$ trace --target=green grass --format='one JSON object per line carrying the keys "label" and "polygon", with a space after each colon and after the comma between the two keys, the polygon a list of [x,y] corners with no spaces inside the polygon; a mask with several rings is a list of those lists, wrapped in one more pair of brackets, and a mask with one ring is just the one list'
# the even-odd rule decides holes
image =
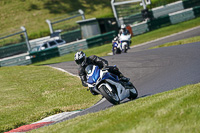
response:
{"label": "green grass", "polygon": [[40,128],[35,130],[31,131],[31,133],[40,133],[44,132],[53,133],[59,132],[60,133],[86,133],[90,132],[101,133],[110,133],[108,132],[117,133],[156,133],[160,132],[165,133],[187,133],[189,132],[194,133],[198,133],[200,130],[200,95],[200,83],[198,84],[185,86],[174,90],[139,99],[123,104],[95,113],[93,113],[71,119],[64,122],[49,126]]}
{"label": "green grass", "polygon": [[[46,19],[51,19],[59,17],[81,9],[85,12],[85,16],[87,19],[90,18],[97,17],[95,18],[108,17],[113,17],[112,9],[111,8],[110,1],[106,0],[100,0],[102,1],[94,0],[90,1],[80,0],[53,0],[55,1],[47,0],[1,0],[0,3],[0,24],[1,34],[3,33],[7,33],[12,31],[15,29],[20,29],[20,26],[25,26],[27,30],[30,39],[31,38],[45,36],[46,36],[51,33],[49,31],[48,24],[46,23]],[[76,23],[77,19],[72,22],[77,25]],[[80,20],[83,18],[79,17],[78,19]],[[68,24],[71,21],[67,21]]]}
{"label": "green grass", "polygon": [[186,44],[196,42],[200,42],[200,36],[195,36],[197,37],[193,37],[186,39],[180,40],[173,42],[168,43],[161,45],[149,48],[152,49],[164,47],[172,46]]}
{"label": "green grass", "polygon": [[29,124],[36,121],[48,116],[65,111],[69,111],[88,108],[97,102],[102,97],[94,96],[82,86],[80,79],[77,77],[71,76],[68,74],[49,67],[43,66],[17,66],[15,67],[4,67],[0,68],[0,104],[0,132],[2,132],[25,124]]}
{"label": "green grass", "polygon": [[[169,35],[195,27],[200,25],[200,17],[198,18],[188,21],[166,27],[152,31],[144,34],[133,37],[132,38],[132,45],[135,45],[150,41],[163,37]],[[86,54],[88,56],[95,54],[95,55],[100,56],[105,56],[109,53],[113,51],[111,51],[112,46],[111,43],[96,47],[90,49],[84,50],[83,50]],[[33,65],[39,65],[50,64],[63,62],[67,61],[71,61],[74,60],[74,53],[70,53],[72,54],[68,54],[61,57],[52,58],[52,59],[41,62],[36,63]]]}

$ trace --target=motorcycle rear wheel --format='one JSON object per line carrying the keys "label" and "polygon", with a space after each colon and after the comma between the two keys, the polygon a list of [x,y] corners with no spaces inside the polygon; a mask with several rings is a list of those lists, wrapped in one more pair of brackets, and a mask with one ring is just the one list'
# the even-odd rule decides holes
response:
{"label": "motorcycle rear wheel", "polygon": [[119,104],[120,102],[120,100],[118,96],[116,91],[114,90],[112,90],[112,93],[104,84],[103,87],[102,85],[100,89],[99,89],[102,95],[111,103],[115,105]]}

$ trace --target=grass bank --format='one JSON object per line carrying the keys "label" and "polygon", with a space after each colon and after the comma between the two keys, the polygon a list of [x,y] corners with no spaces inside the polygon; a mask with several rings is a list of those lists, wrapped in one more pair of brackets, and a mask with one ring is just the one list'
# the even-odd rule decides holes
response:
{"label": "grass bank", "polygon": [[69,111],[88,108],[97,102],[101,98],[98,96],[94,96],[82,86],[80,79],[77,77],[71,76],[68,74],[49,67],[43,66],[35,67],[37,66],[17,66],[15,67],[4,67],[0,68],[0,104],[0,132],[7,131],[9,130],[25,124],[29,124],[36,121],[48,116],[65,111]]}
{"label": "grass bank", "polygon": [[164,47],[172,46],[186,44],[196,42],[200,42],[200,36],[198,36],[190,38],[177,41],[168,43],[161,45],[150,48],[151,49],[159,48]]}
{"label": "grass bank", "polygon": [[[11,33],[16,29],[20,29],[21,26],[25,26],[27,30],[30,39],[36,38],[49,35],[50,33],[48,26],[46,22],[46,19],[51,19],[63,17],[63,15],[66,15],[78,10],[81,9],[83,10],[87,19],[92,18],[97,18],[114,17],[111,5],[110,0],[72,0],[74,1],[68,0],[14,0],[1,0],[0,3],[0,25],[1,33],[5,33],[7,34]],[[150,7],[153,8],[160,5],[170,3],[179,0],[166,0],[163,2],[161,2],[157,0],[151,0],[152,3]],[[76,19],[71,20],[73,21],[67,21],[67,23],[72,22],[70,27],[74,26],[72,25],[77,25],[76,23]],[[78,20],[81,20],[81,17],[79,17]]]}
{"label": "grass bank", "polygon": [[200,129],[199,125],[200,123],[200,94],[200,83],[193,85],[189,85],[170,91],[139,99],[107,109],[103,111],[82,116],[60,123],[46,127],[42,127],[42,128],[31,131],[31,133],[41,133],[45,132],[52,133],[60,132],[65,133],[79,133],[77,132],[86,133],[90,132],[101,133],[117,132],[124,133],[145,133],[154,132],[159,133],[157,132],[167,133],[171,132],[175,133],[180,132],[187,132],[198,133]]}
{"label": "grass bank", "polygon": [[[132,38],[132,45],[135,45],[150,41],[166,36],[183,31],[191,28],[196,27],[200,25],[200,17],[189,21],[188,21],[166,27],[152,31],[144,34],[133,37]],[[89,56],[93,54],[100,56],[105,56],[109,53],[113,51],[111,51],[112,46],[110,42],[109,44],[107,44],[93,48],[85,50],[83,51],[85,52],[87,56]],[[72,54],[63,55],[65,56],[53,58],[42,62],[36,63],[33,65],[39,65],[50,64],[63,62],[68,61],[72,61],[74,58],[74,53],[70,53]]]}

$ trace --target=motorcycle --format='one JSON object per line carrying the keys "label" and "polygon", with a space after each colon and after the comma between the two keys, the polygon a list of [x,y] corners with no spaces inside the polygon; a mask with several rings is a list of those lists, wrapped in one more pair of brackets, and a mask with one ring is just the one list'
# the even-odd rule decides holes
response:
{"label": "motorcycle", "polygon": [[113,55],[117,54],[121,54],[121,49],[120,45],[116,42],[113,42],[113,48],[112,49]]}
{"label": "motorcycle", "polygon": [[119,38],[120,38],[121,48],[122,52],[125,53],[126,53],[130,45],[131,34],[121,34]]}
{"label": "motorcycle", "polygon": [[95,93],[103,95],[109,102],[115,105],[119,104],[120,102],[126,98],[132,100],[137,98],[138,94],[137,90],[131,82],[127,82],[121,81],[119,80],[118,76],[115,75],[109,72],[108,73],[108,69],[99,69],[99,67],[94,65],[88,65],[85,69],[85,70],[87,74],[87,79],[88,87],[94,91]]}

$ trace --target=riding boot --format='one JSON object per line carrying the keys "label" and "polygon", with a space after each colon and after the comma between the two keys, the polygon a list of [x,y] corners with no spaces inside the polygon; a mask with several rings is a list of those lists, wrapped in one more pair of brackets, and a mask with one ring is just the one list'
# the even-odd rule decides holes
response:
{"label": "riding boot", "polygon": [[120,74],[119,79],[122,81],[129,82],[130,78],[125,77],[123,74]]}

